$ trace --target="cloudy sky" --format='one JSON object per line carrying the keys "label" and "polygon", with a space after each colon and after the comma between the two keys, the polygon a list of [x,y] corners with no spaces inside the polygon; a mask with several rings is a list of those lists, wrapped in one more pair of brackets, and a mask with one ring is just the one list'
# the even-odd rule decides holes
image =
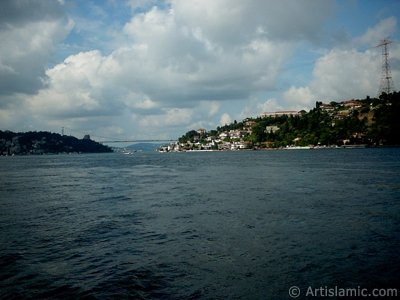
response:
{"label": "cloudy sky", "polygon": [[63,126],[66,133],[81,137],[87,132],[97,139],[162,139],[177,138],[190,129],[205,128],[209,130],[232,121],[258,115],[266,111],[312,109],[317,101],[336,101],[377,95],[381,76],[381,49],[375,47],[384,37],[391,37],[390,62],[395,89],[400,89],[400,42],[399,32],[400,2],[396,0],[323,0],[57,0],[1,0],[0,6],[0,130],[24,131],[39,130],[60,132]]}

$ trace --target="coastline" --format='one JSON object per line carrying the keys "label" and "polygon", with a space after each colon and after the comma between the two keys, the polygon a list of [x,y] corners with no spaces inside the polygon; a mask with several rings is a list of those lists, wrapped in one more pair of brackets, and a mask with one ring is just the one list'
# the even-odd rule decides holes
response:
{"label": "coastline", "polygon": [[211,149],[203,150],[198,149],[188,150],[179,150],[163,151],[159,150],[156,152],[163,153],[187,153],[210,152],[232,152],[255,151],[269,151],[292,150],[333,150],[331,149],[340,150],[369,149],[373,149],[377,148],[381,149],[388,148],[400,148],[400,145],[346,145],[338,146],[296,146],[290,147],[268,148],[263,148],[241,149],[231,150],[227,149],[217,150],[209,150]]}

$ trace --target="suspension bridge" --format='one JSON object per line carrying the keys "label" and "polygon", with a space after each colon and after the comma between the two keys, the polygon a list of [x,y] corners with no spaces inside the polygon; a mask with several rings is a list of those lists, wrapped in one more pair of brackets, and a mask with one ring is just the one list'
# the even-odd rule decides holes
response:
{"label": "suspension bridge", "polygon": [[113,143],[165,143],[163,142],[167,143],[176,142],[176,140],[168,139],[130,139],[126,140],[105,140],[107,141],[99,140],[95,140],[96,142],[104,144]]}
{"label": "suspension bridge", "polygon": [[81,136],[85,137],[102,144],[123,143],[172,143],[177,141],[177,139],[156,139],[158,138],[150,139],[136,139],[126,138],[114,139],[111,137],[100,136],[95,134],[90,134],[74,129],[65,126],[61,127],[61,134],[66,136],[67,132],[71,135],[76,136]]}

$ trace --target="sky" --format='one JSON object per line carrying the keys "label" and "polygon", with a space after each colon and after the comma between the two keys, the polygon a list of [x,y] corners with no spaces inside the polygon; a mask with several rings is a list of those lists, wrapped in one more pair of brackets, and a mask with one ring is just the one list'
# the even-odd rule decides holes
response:
{"label": "sky", "polygon": [[392,0],[177,0],[1,0],[0,6],[0,130],[62,132],[79,137],[89,133],[94,140],[145,139],[175,139],[192,129],[204,128],[210,130],[222,125],[274,111],[312,109],[317,101],[338,101],[377,96],[381,79],[382,49],[377,46],[384,37],[393,41],[389,46],[391,72],[395,89],[400,89],[400,38],[399,33],[400,1]]}

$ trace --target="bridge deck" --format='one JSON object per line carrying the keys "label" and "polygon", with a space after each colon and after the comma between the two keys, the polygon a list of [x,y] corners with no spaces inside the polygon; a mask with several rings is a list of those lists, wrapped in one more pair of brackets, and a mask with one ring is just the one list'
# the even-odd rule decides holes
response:
{"label": "bridge deck", "polygon": [[176,140],[164,140],[154,139],[151,139],[147,140],[118,140],[100,141],[96,141],[99,143],[134,143],[144,143],[161,142],[176,142]]}

